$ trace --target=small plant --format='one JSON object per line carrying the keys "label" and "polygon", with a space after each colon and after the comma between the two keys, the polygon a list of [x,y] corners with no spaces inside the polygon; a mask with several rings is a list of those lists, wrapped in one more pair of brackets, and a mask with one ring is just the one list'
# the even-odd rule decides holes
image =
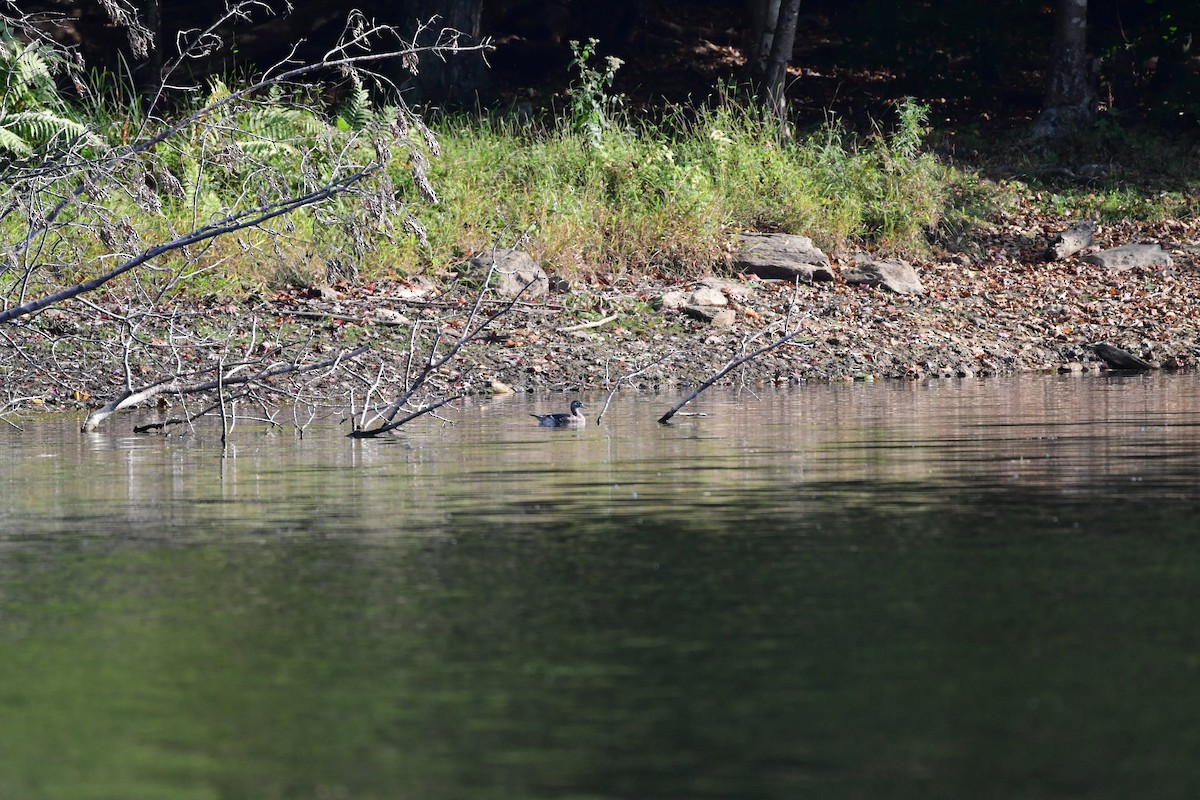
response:
{"label": "small plant", "polygon": [[919,155],[922,142],[929,133],[928,120],[928,107],[916,102],[912,97],[905,97],[897,108],[898,124],[889,141],[889,150],[898,161],[913,162]]}
{"label": "small plant", "polygon": [[44,45],[19,41],[8,27],[0,25],[0,154],[21,158],[31,156],[36,149],[56,145],[64,146],[75,140],[84,139],[90,144],[99,144],[99,139],[88,132],[85,126],[66,115],[66,105],[54,82],[54,75],[67,70],[70,65],[62,57]]}
{"label": "small plant", "polygon": [[606,56],[602,70],[594,67],[591,62],[596,53],[598,39],[592,38],[583,44],[576,40],[569,42],[574,57],[569,67],[578,71],[578,75],[568,90],[570,101],[570,118],[575,132],[581,134],[594,148],[599,146],[605,133],[613,127],[615,118],[623,108],[623,96],[611,94],[617,70],[624,64],[622,60],[613,56]]}

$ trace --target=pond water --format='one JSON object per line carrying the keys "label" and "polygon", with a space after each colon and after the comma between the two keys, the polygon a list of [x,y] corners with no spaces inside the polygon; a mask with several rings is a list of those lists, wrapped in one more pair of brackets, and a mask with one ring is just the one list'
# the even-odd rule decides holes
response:
{"label": "pond water", "polygon": [[1037,798],[1198,797],[1200,786],[1200,378],[1162,375],[810,386],[756,393],[709,390],[668,427],[654,422],[677,398],[622,393],[598,427],[540,429],[527,413],[565,410],[567,397],[469,400],[448,425],[420,421],[390,441],[348,441],[334,424],[311,426],[304,437],[240,426],[224,454],[211,426],[186,437],[133,436],[128,416],[100,434],[81,435],[78,418],[26,418],[21,432],[0,428],[7,456],[0,464],[0,798],[322,798]]}

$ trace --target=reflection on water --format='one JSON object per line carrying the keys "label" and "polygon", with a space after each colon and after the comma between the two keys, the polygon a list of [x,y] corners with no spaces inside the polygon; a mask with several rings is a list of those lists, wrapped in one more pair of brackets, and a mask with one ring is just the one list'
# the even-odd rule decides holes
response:
{"label": "reflection on water", "polygon": [[304,439],[241,428],[224,459],[211,429],[184,440],[111,433],[79,435],[76,420],[32,420],[23,434],[7,433],[0,492],[0,798],[394,798],[1195,797],[1200,783],[1195,763],[1200,637],[1194,622],[1200,601],[1200,381],[1187,375],[828,386],[762,393],[708,392],[669,428],[654,423],[673,398],[621,395],[598,427],[541,430],[525,414],[565,403],[516,397],[468,403],[450,427],[423,424],[388,442],[348,441],[334,428],[310,429]]}

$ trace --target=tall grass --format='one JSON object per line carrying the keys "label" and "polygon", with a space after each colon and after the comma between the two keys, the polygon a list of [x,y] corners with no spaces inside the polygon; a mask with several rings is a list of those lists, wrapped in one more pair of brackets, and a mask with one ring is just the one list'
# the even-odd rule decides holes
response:
{"label": "tall grass", "polygon": [[950,173],[919,148],[924,122],[923,110],[912,104],[903,104],[895,132],[857,139],[833,122],[803,138],[781,141],[776,126],[745,105],[727,104],[714,108],[677,110],[655,125],[627,120],[607,127],[598,138],[566,123],[542,128],[509,119],[450,119],[436,125],[444,152],[430,174],[442,193],[443,203],[427,215],[432,261],[445,261],[460,249],[483,249],[506,233],[529,230],[529,247],[546,263],[573,270],[699,272],[720,264],[734,233],[751,230],[802,233],[829,247],[860,246],[899,252],[922,251],[947,202]]}
{"label": "tall grass", "polygon": [[[713,107],[675,108],[653,121],[633,116],[608,91],[619,62],[610,59],[601,71],[588,66],[591,49],[577,47],[578,78],[565,113],[540,123],[504,116],[449,117],[432,123],[442,153],[437,157],[420,127],[397,126],[395,114],[357,115],[353,127],[334,111],[299,105],[278,94],[237,112],[190,125],[138,158],[122,161],[127,190],[96,199],[101,236],[80,225],[78,241],[55,241],[58,280],[84,280],[118,253],[133,253],[237,209],[271,201],[270,193],[295,192],[294,177],[318,182],[332,155],[387,137],[403,138],[384,177],[365,193],[339,197],[324,208],[301,211],[264,229],[245,229],[187,255],[190,289],[218,293],[289,283],[410,273],[454,265],[464,254],[517,240],[549,269],[572,274],[606,272],[688,275],[722,269],[740,232],[755,230],[806,234],[827,248],[861,247],[901,253],[920,252],[948,206],[953,175],[920,147],[925,131],[924,108],[904,102],[891,132],[853,136],[833,121],[801,137],[782,137],[774,120],[765,120],[753,106],[729,99]],[[119,149],[138,131],[115,106],[100,99],[74,110],[81,123]],[[171,281],[178,255],[164,257],[147,279]],[[11,243],[25,234],[16,217],[0,221],[0,234]],[[214,96],[229,89],[214,81]]]}

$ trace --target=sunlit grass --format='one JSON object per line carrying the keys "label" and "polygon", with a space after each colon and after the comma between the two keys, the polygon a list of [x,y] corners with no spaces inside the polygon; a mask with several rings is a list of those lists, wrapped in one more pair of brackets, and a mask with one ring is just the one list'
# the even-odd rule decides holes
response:
{"label": "sunlit grass", "polygon": [[[548,269],[572,275],[602,273],[691,275],[722,269],[739,232],[755,230],[805,234],[825,248],[856,247],[905,254],[922,253],[952,204],[955,174],[922,149],[924,111],[915,105],[903,104],[893,133],[856,137],[833,122],[802,136],[786,137],[750,107],[729,102],[715,108],[677,108],[652,123],[623,113],[599,130],[582,130],[564,118],[541,123],[496,116],[442,118],[433,124],[443,152],[429,162],[428,177],[440,200],[434,205],[422,200],[412,177],[411,150],[396,148],[385,187],[397,209],[390,219],[363,225],[362,197],[352,194],[334,199],[323,211],[307,210],[160,259],[135,280],[148,293],[183,269],[189,290],[216,294],[341,278],[357,279],[451,268],[467,254],[518,242]],[[92,278],[127,257],[237,209],[264,202],[264,190],[288,191],[286,153],[297,152],[296,171],[319,162],[294,145],[271,152],[270,165],[284,177],[270,184],[250,173],[207,171],[203,180],[187,167],[201,162],[185,151],[190,139],[180,134],[144,156],[146,180],[159,188],[159,202],[150,208],[131,192],[104,197],[103,229],[137,234],[105,238],[84,224],[55,243],[62,281]],[[237,130],[197,134],[209,149],[240,146]],[[8,242],[25,235],[15,214],[0,224]],[[423,243],[398,217],[412,212],[428,232]],[[163,190],[173,169],[180,189],[171,197]]]}

